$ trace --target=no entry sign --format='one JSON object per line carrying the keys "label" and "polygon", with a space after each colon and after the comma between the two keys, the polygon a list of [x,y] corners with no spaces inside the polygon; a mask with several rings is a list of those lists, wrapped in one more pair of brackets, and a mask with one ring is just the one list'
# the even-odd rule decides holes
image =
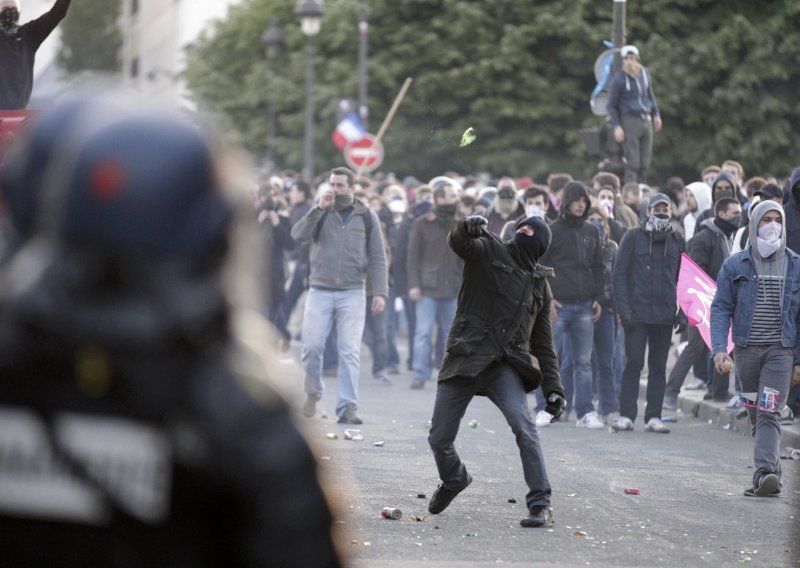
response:
{"label": "no entry sign", "polygon": [[371,172],[378,168],[382,164],[384,157],[384,149],[382,143],[372,135],[366,134],[362,139],[357,141],[348,143],[345,147],[343,153],[344,158],[347,165],[356,170]]}

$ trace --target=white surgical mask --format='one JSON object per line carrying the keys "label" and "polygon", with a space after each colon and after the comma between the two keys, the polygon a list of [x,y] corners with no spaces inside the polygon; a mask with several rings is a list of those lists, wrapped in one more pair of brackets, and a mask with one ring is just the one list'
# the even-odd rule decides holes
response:
{"label": "white surgical mask", "polygon": [[757,237],[756,241],[758,251],[762,258],[767,258],[776,252],[779,249],[782,230],[782,225],[773,221],[761,226],[757,230]]}
{"label": "white surgical mask", "polygon": [[407,204],[404,200],[400,199],[396,199],[389,202],[388,205],[389,210],[393,213],[401,214],[407,212]]}
{"label": "white surgical mask", "polygon": [[782,225],[775,221],[774,221],[758,227],[757,232],[758,237],[766,241],[771,242],[777,241],[780,239],[782,232]]}
{"label": "white surgical mask", "polygon": [[614,203],[613,198],[605,198],[603,199],[599,199],[599,203],[604,209],[608,216],[613,218],[613,211]]}
{"label": "white surgical mask", "polygon": [[538,217],[544,219],[545,215],[545,210],[541,207],[537,205],[525,205],[525,211],[526,217]]}

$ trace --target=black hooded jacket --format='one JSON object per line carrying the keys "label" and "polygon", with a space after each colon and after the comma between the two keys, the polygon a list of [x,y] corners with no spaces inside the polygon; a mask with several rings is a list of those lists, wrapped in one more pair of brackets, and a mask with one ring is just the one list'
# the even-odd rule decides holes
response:
{"label": "black hooded jacket", "polygon": [[712,206],[705,210],[697,217],[696,226],[699,227],[705,220],[714,218],[714,209],[713,205],[720,197],[717,193],[717,183],[720,181],[728,181],[734,189],[734,196],[743,206],[741,193],[734,177],[727,172],[721,171],[717,176],[714,181],[711,188]]}
{"label": "black hooded jacket", "polygon": [[[541,263],[554,269],[556,277],[551,281],[555,299],[562,303],[574,303],[599,300],[603,297],[604,280],[602,251],[598,229],[586,221],[589,214],[589,197],[585,186],[578,182],[570,182],[564,187],[561,211],[559,218],[551,224],[552,241],[547,253],[541,258]],[[577,219],[567,213],[571,202],[584,198],[587,205],[581,218]]]}
{"label": "black hooded jacket", "polygon": [[787,241],[786,246],[796,252],[800,251],[800,167],[793,169],[784,197],[784,209],[787,235]]}

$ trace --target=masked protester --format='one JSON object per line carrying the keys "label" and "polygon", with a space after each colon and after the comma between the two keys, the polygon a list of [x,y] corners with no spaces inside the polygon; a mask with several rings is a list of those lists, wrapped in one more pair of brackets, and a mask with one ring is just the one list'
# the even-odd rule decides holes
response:
{"label": "masked protester", "polygon": [[[446,336],[450,329],[456,310],[456,300],[461,282],[463,262],[447,245],[447,236],[457,219],[458,194],[453,186],[439,186],[434,191],[435,206],[425,215],[415,220],[411,228],[407,250],[406,267],[410,299],[415,302],[415,316],[414,347],[412,365],[413,379],[410,385],[412,389],[423,389],[430,377],[432,369],[432,344],[434,337],[434,329],[437,324],[439,332]],[[436,359],[437,368],[441,359]]]}
{"label": "masked protester", "polygon": [[[786,246],[785,213],[780,205],[768,200],[757,204],[751,211],[749,227],[751,238],[747,248],[729,257],[723,264],[717,279],[718,289],[711,306],[711,335],[715,366],[718,372],[725,373],[735,364],[754,440],[754,470],[751,487],[744,490],[744,496],[773,497],[780,495],[782,485],[780,455],[781,433],[781,414],[791,385],[800,384],[800,351],[798,337],[800,330],[800,292],[796,284],[800,279],[800,257]],[[728,351],[728,336],[730,330],[734,344],[732,364]]]}
{"label": "masked protester", "polygon": [[478,394],[487,396],[503,413],[517,440],[528,491],[525,502],[530,515],[521,521],[522,527],[552,526],[551,489],[536,428],[527,405],[526,393],[540,387],[548,399],[548,411],[558,417],[565,404],[551,332],[549,313],[552,296],[547,279],[553,271],[537,263],[550,244],[550,230],[542,218],[532,217],[520,221],[513,241],[504,243],[487,231],[487,220],[479,216],[471,216],[458,222],[448,235],[449,246],[465,263],[456,316],[447,341],[447,354],[438,377],[438,385],[429,440],[442,482],[429,502],[429,512],[439,515],[473,480],[453,447],[460,420],[472,398]]}
{"label": "masked protester", "polygon": [[676,290],[681,258],[686,246],[683,237],[673,230],[671,222],[671,201],[665,194],[657,193],[650,198],[646,214],[639,228],[629,229],[622,238],[613,275],[613,285],[617,312],[625,331],[625,363],[620,390],[620,418],[610,426],[619,432],[633,430],[638,411],[639,382],[646,351],[648,355],[648,372],[645,414],[645,430],[649,432],[668,433],[670,429],[660,421],[666,381],[666,367],[673,327],[680,333],[686,326],[685,316],[678,312]]}
{"label": "masked protester", "polygon": [[35,54],[40,46],[66,15],[72,0],[56,0],[52,8],[42,16],[23,25],[18,24],[21,11],[19,0],[0,0],[0,72],[3,78],[0,82],[0,110],[13,110],[26,108],[32,92]]}

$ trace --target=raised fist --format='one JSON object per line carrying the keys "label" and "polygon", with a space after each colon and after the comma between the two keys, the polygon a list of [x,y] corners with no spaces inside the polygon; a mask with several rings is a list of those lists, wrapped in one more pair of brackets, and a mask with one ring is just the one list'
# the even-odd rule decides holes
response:
{"label": "raised fist", "polygon": [[468,235],[472,237],[480,237],[483,231],[488,225],[487,219],[479,215],[472,215],[464,218],[465,229]]}

